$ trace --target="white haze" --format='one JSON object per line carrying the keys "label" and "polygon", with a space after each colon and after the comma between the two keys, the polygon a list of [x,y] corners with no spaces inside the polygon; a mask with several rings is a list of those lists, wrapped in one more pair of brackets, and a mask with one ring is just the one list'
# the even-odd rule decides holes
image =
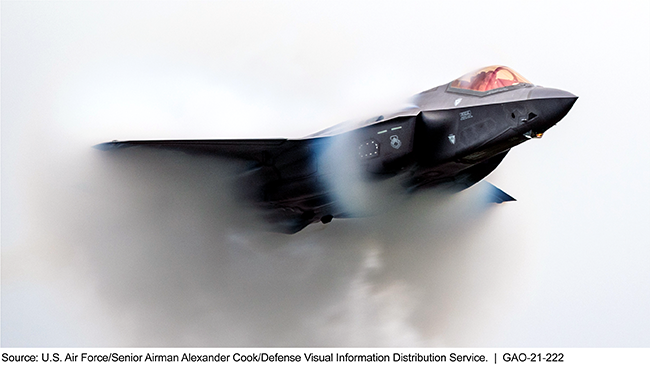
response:
{"label": "white haze", "polygon": [[[4,262],[4,278],[10,289],[18,284],[16,276],[30,275],[32,279],[56,287],[63,305],[77,307],[80,293],[93,296],[79,310],[108,321],[106,329],[120,332],[117,339],[86,338],[84,344],[101,345],[174,346],[419,346],[460,344],[469,338],[453,324],[471,319],[474,329],[484,330],[485,315],[508,303],[503,291],[519,284],[519,279],[508,278],[504,273],[518,270],[527,257],[524,248],[488,236],[497,222],[494,207],[481,201],[480,189],[453,196],[425,194],[412,196],[383,215],[372,218],[337,221],[327,226],[312,226],[293,236],[265,232],[255,213],[234,195],[238,167],[224,162],[161,151],[129,150],[108,156],[99,151],[89,151],[89,156],[66,162],[62,155],[55,168],[44,167],[34,187],[43,194],[30,203],[40,207],[39,229],[25,233],[25,246],[6,249],[12,260]],[[70,345],[69,339],[53,339],[43,345]],[[32,257],[27,264],[18,258]]]}
{"label": "white haze", "polygon": [[[2,346],[647,346],[650,341],[650,288],[648,219],[650,153],[643,132],[650,121],[641,107],[647,103],[650,59],[648,3],[621,2],[583,7],[564,3],[468,2],[445,4],[424,2],[364,3],[274,2],[2,3]],[[488,179],[520,201],[496,206],[484,203],[480,186],[452,196],[431,193],[394,197],[390,182],[356,195],[347,181],[335,180],[347,202],[357,197],[380,215],[314,225],[293,236],[264,232],[264,224],[235,192],[241,165],[161,151],[133,150],[111,155],[89,147],[111,139],[301,137],[345,120],[381,114],[406,97],[488,64],[507,64],[534,82],[571,91],[581,97],[567,118],[540,140],[515,148]],[[486,19],[503,20],[506,12],[518,26],[529,25],[525,32],[502,26],[486,27]],[[604,84],[626,82],[624,92],[610,93]]]}

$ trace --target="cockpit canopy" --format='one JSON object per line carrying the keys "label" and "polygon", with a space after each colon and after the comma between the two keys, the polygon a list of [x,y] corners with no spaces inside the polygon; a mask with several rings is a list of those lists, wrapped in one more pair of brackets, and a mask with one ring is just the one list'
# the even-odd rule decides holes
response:
{"label": "cockpit canopy", "polygon": [[491,93],[499,89],[511,87],[511,86],[531,84],[529,81],[515,71],[507,67],[495,65],[483,68],[479,70],[466,74],[459,78],[451,82],[449,87],[452,89],[467,90],[473,93],[474,92],[481,94],[490,92]]}

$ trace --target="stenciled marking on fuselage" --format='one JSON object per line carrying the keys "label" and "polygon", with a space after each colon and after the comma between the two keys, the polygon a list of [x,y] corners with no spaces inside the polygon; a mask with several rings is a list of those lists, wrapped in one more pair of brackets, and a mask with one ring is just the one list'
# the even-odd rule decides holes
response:
{"label": "stenciled marking on fuselage", "polygon": [[473,118],[473,114],[472,116],[471,110],[467,110],[467,111],[462,112],[459,114],[461,122],[462,121],[468,119]]}
{"label": "stenciled marking on fuselage", "polygon": [[454,106],[458,106],[459,104],[462,100],[462,98],[459,98],[454,101]]}
{"label": "stenciled marking on fuselage", "polygon": [[377,134],[382,134],[387,132],[387,130],[384,130],[377,132]]}
{"label": "stenciled marking on fuselage", "polygon": [[391,131],[398,130],[402,128],[401,126],[397,126],[399,127],[395,127],[391,128]]}
{"label": "stenciled marking on fuselage", "polygon": [[450,134],[448,137],[449,141],[453,144],[455,144],[455,142],[456,138],[454,134]]}
{"label": "stenciled marking on fuselage", "polygon": [[394,135],[390,136],[390,143],[393,148],[398,149],[401,147],[402,143],[397,135]]}
{"label": "stenciled marking on fuselage", "polygon": [[[379,147],[379,146],[376,142],[371,140],[372,141],[366,142],[366,143],[359,146],[359,154],[361,158],[366,157],[378,155]],[[362,149],[365,149],[363,148],[371,145],[374,147],[374,151],[363,154]]]}

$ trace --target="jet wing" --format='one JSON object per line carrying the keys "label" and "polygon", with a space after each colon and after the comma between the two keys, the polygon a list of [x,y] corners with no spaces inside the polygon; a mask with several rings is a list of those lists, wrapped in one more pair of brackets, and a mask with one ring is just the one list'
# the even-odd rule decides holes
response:
{"label": "jet wing", "polygon": [[239,185],[242,192],[260,207],[264,208],[267,213],[266,218],[279,232],[294,233],[323,216],[331,213],[329,207],[332,203],[327,190],[317,175],[318,170],[315,151],[329,138],[322,137],[307,139],[252,139],[230,140],[161,140],[113,141],[93,146],[99,150],[114,151],[135,148],[151,148],[182,152],[193,155],[218,157],[252,162]]}
{"label": "jet wing", "polygon": [[95,148],[106,151],[112,151],[135,147],[143,147],[177,151],[195,155],[215,156],[255,161],[263,164],[287,153],[291,154],[294,159],[308,158],[304,154],[309,152],[309,145],[313,143],[313,139],[292,140],[286,139],[233,139],[231,140],[151,140],[117,141],[108,142],[96,145]]}

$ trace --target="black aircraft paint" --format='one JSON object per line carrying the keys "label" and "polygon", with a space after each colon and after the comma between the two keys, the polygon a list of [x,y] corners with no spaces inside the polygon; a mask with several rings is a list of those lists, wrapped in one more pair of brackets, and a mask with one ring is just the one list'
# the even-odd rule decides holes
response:
{"label": "black aircraft paint", "polygon": [[[513,70],[502,66],[490,66],[463,76],[447,84],[422,92],[414,97],[412,107],[358,123],[343,123],[301,139],[195,140],[114,141],[97,145],[100,150],[115,150],[130,147],[149,147],[249,161],[251,167],[246,176],[247,196],[269,213],[267,217],[277,231],[294,233],[315,222],[329,223],[333,219],[354,216],[343,207],[327,182],[331,171],[323,166],[323,158],[348,160],[368,178],[377,180],[398,175],[405,191],[410,192],[436,187],[445,187],[456,190],[465,189],[480,181],[496,168],[511,148],[529,139],[538,138],[567,114],[577,99],[575,95],[561,90],[535,86]],[[497,203],[515,199],[491,185],[492,200]]]}

